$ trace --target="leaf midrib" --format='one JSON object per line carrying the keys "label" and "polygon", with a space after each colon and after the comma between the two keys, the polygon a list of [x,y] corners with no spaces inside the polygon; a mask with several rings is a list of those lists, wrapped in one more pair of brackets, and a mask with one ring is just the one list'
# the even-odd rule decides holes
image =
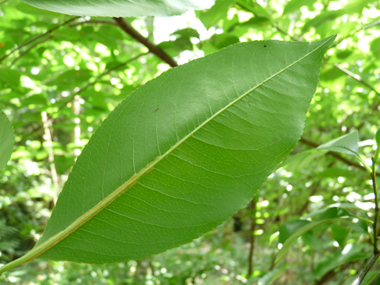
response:
{"label": "leaf midrib", "polygon": [[148,164],[119,187],[113,192],[84,214],[78,218],[64,230],[56,234],[40,245],[23,256],[27,262],[36,258],[57,244],[84,224],[109,205],[126,191],[135,185],[140,177],[152,170],[155,165],[165,158],[198,131],[222,113],[238,102],[250,93],[264,84],[290,68],[328,43],[331,40],[329,39],[322,44],[300,58],[258,84],[250,89],[218,111],[183,138],[171,147],[163,155],[159,156],[152,162]]}

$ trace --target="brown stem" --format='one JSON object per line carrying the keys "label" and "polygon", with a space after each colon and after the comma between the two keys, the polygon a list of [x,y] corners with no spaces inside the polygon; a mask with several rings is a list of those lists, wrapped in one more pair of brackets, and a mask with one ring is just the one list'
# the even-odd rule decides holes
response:
{"label": "brown stem", "polygon": [[366,275],[375,263],[379,257],[380,255],[380,253],[379,252],[375,253],[375,251],[367,262],[364,268],[360,271],[358,275],[355,279],[351,284],[352,285],[357,285],[361,284]]}
{"label": "brown stem", "polygon": [[66,21],[61,24],[55,26],[44,33],[41,34],[35,37],[20,45],[7,54],[6,54],[0,58],[0,63],[5,59],[18,50],[31,43],[51,33],[55,30],[75,20],[79,18],[79,15],[78,17],[74,17]]}
{"label": "brown stem", "polygon": [[94,20],[82,21],[70,24],[69,27],[73,27],[82,25],[87,24],[107,24],[116,26],[120,26],[118,24],[113,21],[108,20],[104,20],[98,19],[96,20]]}
{"label": "brown stem", "polygon": [[374,242],[374,254],[379,254],[380,252],[378,248],[378,238],[379,240],[378,233],[378,228],[377,230],[379,211],[378,196],[376,178],[376,162],[373,156],[372,159],[372,171],[371,176],[373,188],[375,204],[374,223],[373,222]]}
{"label": "brown stem", "polygon": [[133,38],[148,48],[149,51],[157,56],[162,60],[172,67],[174,67],[178,66],[177,62],[156,45],[153,43],[148,39],[142,36],[138,31],[133,28],[131,24],[122,18],[118,18],[114,17],[115,22],[119,25],[121,29],[131,36]]}
{"label": "brown stem", "polygon": [[251,204],[251,210],[252,216],[251,220],[250,237],[250,247],[248,259],[248,271],[247,276],[249,277],[252,275],[253,271],[253,260],[255,244],[255,237],[256,219],[256,203],[255,199],[252,199]]}

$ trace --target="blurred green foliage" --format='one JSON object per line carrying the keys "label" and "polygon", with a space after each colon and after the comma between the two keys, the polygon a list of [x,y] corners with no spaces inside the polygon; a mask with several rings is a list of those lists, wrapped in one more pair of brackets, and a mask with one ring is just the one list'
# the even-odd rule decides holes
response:
{"label": "blurred green foliage", "polygon": [[[114,107],[132,91],[170,67],[154,55],[148,54],[124,65],[126,61],[148,51],[145,47],[121,30],[110,18],[88,17],[74,18],[37,9],[16,0],[0,1],[0,107],[10,119],[15,130],[16,144],[11,160],[0,176],[0,262],[5,263],[15,259],[31,249],[42,233],[60,190],[76,158],[94,131]],[[212,232],[191,243],[145,260],[106,265],[92,265],[36,260],[6,274],[5,284],[259,284],[349,284],[371,251],[371,226],[358,218],[335,220],[311,229],[293,244],[283,262],[275,266],[274,261],[281,244],[280,226],[291,222],[295,224],[332,204],[350,205],[348,212],[364,219],[373,220],[374,201],[370,177],[349,155],[334,156],[328,153],[313,157],[301,167],[294,169],[282,168],[270,176],[255,198],[256,208],[253,212],[249,205]],[[310,149],[355,130],[359,130],[359,152],[368,161],[376,149],[375,133],[379,126],[380,86],[380,5],[378,1],[286,0],[217,0],[215,6],[205,11],[189,12],[182,16],[170,18],[127,18],[142,35],[147,37],[180,63],[211,53],[236,42],[265,39],[314,41],[338,32],[337,41],[326,55],[322,66],[320,83],[309,110],[304,135],[294,150],[294,154]],[[248,257],[253,220],[255,237],[252,274],[248,276]],[[364,284],[371,284],[379,272],[380,266],[376,263]]]}

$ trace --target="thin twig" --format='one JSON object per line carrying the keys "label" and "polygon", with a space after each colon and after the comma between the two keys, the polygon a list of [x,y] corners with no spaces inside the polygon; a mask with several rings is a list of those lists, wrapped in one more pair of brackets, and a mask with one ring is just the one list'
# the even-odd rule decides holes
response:
{"label": "thin twig", "polygon": [[379,20],[377,21],[376,21],[372,23],[368,24],[361,28],[364,30],[372,27],[373,27],[377,25],[380,25],[380,20]]}
{"label": "thin twig", "polygon": [[172,67],[174,67],[178,66],[177,62],[156,45],[153,43],[148,39],[141,35],[138,31],[133,28],[131,24],[122,18],[118,18],[114,17],[115,22],[119,25],[121,29],[131,36],[133,38],[148,48],[149,51],[157,56]]}
{"label": "thin twig", "polygon": [[55,26],[44,33],[41,34],[37,36],[18,46],[10,52],[2,57],[0,59],[0,63],[5,59],[18,50],[31,43],[51,33],[55,30],[81,17],[79,17],[79,15],[78,17],[74,17],[60,24]]}
{"label": "thin twig", "polygon": [[371,176],[373,188],[375,204],[375,210],[373,227],[374,241],[374,252],[375,254],[379,254],[380,252],[378,248],[378,238],[379,240],[377,227],[378,221],[379,211],[378,196],[376,180],[376,162],[374,159],[374,157],[372,157],[372,171]]}
{"label": "thin twig", "polygon": [[373,91],[379,96],[380,96],[380,92],[379,92],[373,87],[368,83],[365,81],[358,75],[340,66],[336,63],[335,62],[334,66],[341,71],[347,75],[351,77],[357,81],[361,84],[365,86],[369,89]]}
{"label": "thin twig", "polygon": [[256,226],[256,203],[255,199],[252,199],[251,202],[251,209],[252,215],[253,215],[251,219],[250,238],[250,247],[248,259],[248,272],[247,274],[248,278],[252,275],[253,271],[253,260],[255,244],[255,234],[254,234]]}
{"label": "thin twig", "polygon": [[35,47],[40,44],[49,40],[53,37],[53,35],[49,35],[49,36],[37,42],[31,46],[26,50],[23,52],[16,58],[12,61],[11,66],[13,65],[20,59],[28,53]]}
{"label": "thin twig", "polygon": [[373,253],[369,260],[367,262],[365,266],[359,273],[351,285],[359,285],[364,279],[366,275],[375,263],[380,256],[380,252],[378,248],[378,239],[379,239],[377,226],[378,222],[379,211],[378,196],[376,180],[376,162],[373,156],[372,159],[372,172],[370,173],[372,181],[374,195],[375,207],[374,219],[373,228]]}
{"label": "thin twig", "polygon": [[82,21],[70,24],[69,27],[80,26],[80,25],[89,24],[106,24],[115,26],[119,26],[116,22],[108,20],[104,20],[98,19],[99,20],[94,20]]}

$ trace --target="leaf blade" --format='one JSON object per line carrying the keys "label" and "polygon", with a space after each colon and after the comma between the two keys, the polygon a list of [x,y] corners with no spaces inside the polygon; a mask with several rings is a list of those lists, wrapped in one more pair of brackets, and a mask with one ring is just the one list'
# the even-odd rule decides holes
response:
{"label": "leaf blade", "polygon": [[[234,45],[215,54],[169,71],[139,89],[118,106],[92,137],[76,164],[62,192],[44,233],[35,249],[45,247],[46,252],[40,256],[48,259],[98,263],[148,256],[192,240],[216,226],[246,204],[251,198],[255,191],[296,143],[302,132],[306,111],[318,79],[319,61],[328,45],[333,41],[332,37],[316,43],[283,43],[272,41]],[[247,63],[247,56],[265,54],[270,60],[277,56],[283,59],[284,45],[289,49],[286,59],[290,61],[286,69],[277,60],[275,65],[264,68],[268,62],[254,62],[256,69],[252,69],[253,57]],[[282,85],[291,82],[311,82],[315,83],[301,89],[301,95],[294,95],[294,89]],[[304,72],[304,68],[312,70],[311,75]],[[232,128],[235,124],[239,125],[238,131]]]}
{"label": "leaf blade", "polygon": [[7,117],[0,108],[0,163],[0,171],[3,169],[9,160],[11,156],[14,144],[15,139],[13,129],[13,127],[11,123]]}
{"label": "leaf blade", "polygon": [[302,227],[300,223],[296,229],[296,230],[292,235],[288,235],[286,240],[284,242],[282,247],[278,253],[275,260],[275,265],[278,265],[286,255],[290,248],[293,243],[301,236],[306,233],[310,230],[322,224],[330,222],[338,219],[345,218],[352,218],[356,216],[342,208],[335,207],[333,208],[329,208],[320,215],[315,221],[308,223],[303,226]]}
{"label": "leaf blade", "polygon": [[344,135],[336,139],[330,141],[320,146],[316,149],[332,151],[347,154],[357,156],[358,154],[359,144],[358,146],[359,141],[358,136],[358,131],[354,130],[356,131],[350,133],[346,135]]}
{"label": "leaf blade", "polygon": [[20,0],[25,3],[38,8],[55,12],[72,15],[85,16],[102,16],[123,17],[127,17],[131,16],[135,17],[144,16],[168,16],[179,15],[187,11],[187,7],[197,10],[210,8],[214,4],[214,0],[199,1],[195,0],[177,1],[159,0],[161,1],[143,0],[134,1],[124,0],[94,0],[90,1],[86,0]]}

